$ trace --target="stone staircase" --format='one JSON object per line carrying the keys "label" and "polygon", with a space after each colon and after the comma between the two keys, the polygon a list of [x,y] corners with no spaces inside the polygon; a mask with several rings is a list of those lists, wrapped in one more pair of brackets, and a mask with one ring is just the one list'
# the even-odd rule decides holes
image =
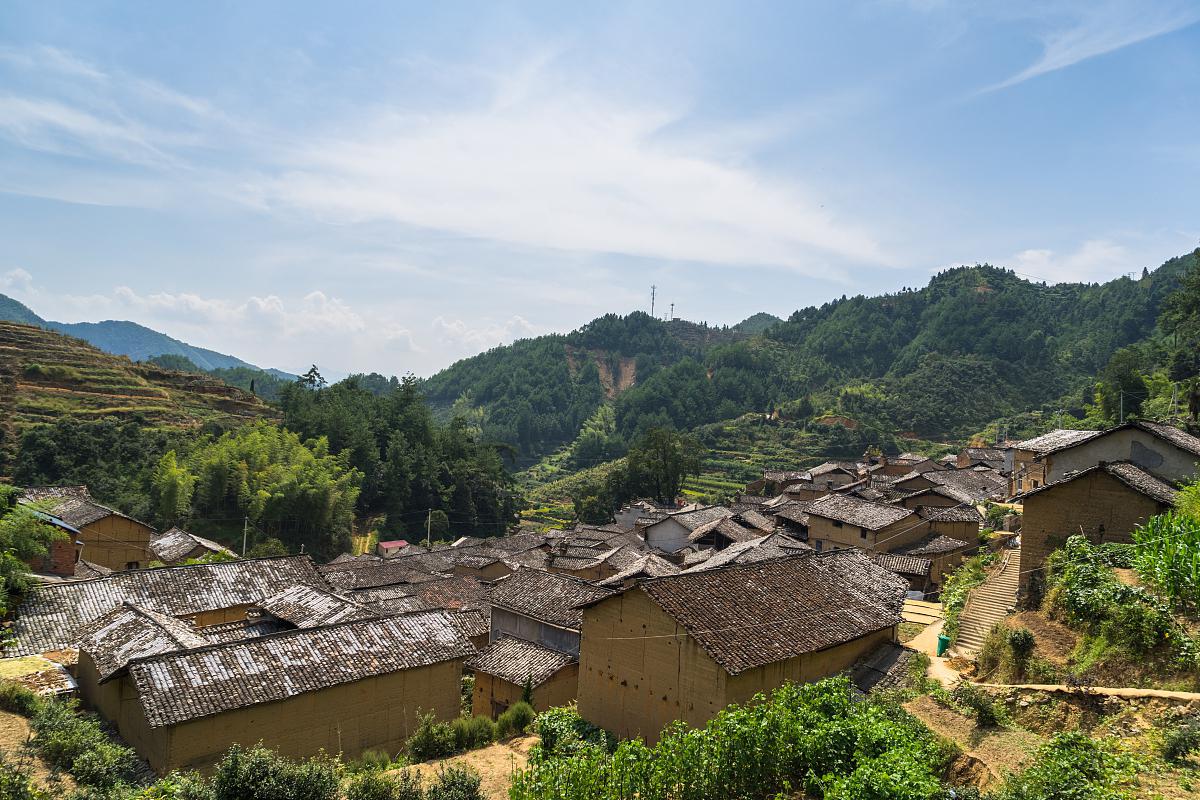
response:
{"label": "stone staircase", "polygon": [[995,567],[984,582],[970,592],[968,599],[959,617],[959,630],[954,646],[957,655],[972,656],[978,653],[991,629],[1014,609],[1017,597],[1020,567],[1019,550],[1004,550],[1001,564]]}

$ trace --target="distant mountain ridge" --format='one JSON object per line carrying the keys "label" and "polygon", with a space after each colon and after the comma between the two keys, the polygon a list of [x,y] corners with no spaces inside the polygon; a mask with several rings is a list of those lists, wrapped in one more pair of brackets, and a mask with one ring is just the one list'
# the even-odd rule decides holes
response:
{"label": "distant mountain ridge", "polygon": [[81,339],[110,354],[126,356],[134,361],[145,361],[160,355],[177,355],[186,358],[202,370],[233,369],[243,368],[260,371],[291,381],[295,376],[279,370],[261,368],[234,356],[192,345],[132,321],[108,320],[97,322],[64,323],[44,319],[22,303],[0,293],[0,320],[35,325]]}

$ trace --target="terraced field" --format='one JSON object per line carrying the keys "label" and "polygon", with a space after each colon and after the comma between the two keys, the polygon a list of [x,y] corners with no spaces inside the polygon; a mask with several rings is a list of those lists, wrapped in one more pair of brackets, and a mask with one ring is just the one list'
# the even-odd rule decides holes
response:
{"label": "terraced field", "polygon": [[172,371],[107,354],[82,341],[33,326],[0,322],[0,446],[10,455],[24,429],[64,418],[97,419],[113,416],[141,418],[150,426],[192,428],[210,421],[228,422],[276,416],[276,412],[252,395],[205,376]]}

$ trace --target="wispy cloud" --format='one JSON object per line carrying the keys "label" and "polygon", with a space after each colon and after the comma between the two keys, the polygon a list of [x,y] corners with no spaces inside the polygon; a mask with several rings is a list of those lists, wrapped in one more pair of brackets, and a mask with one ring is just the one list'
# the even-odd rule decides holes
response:
{"label": "wispy cloud", "polygon": [[1071,21],[1068,25],[1050,30],[1041,36],[1042,53],[1034,63],[1009,78],[982,90],[988,92],[1010,87],[1045,74],[1066,68],[1087,60],[1193,25],[1200,20],[1200,8],[1193,2],[1152,3],[1145,0],[1108,0],[1103,2],[1087,2],[1075,4],[1065,10],[1053,5],[1038,5],[1038,18],[1057,16],[1060,21],[1064,15]]}

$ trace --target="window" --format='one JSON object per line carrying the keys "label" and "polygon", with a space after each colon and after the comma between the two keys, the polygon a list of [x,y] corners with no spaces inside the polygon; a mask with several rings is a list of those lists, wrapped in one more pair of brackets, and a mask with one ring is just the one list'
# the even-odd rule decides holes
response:
{"label": "window", "polygon": [[132,561],[125,564],[125,570],[134,570],[139,568],[140,564],[136,561]]}
{"label": "window", "polygon": [[833,527],[837,528],[841,528],[845,525],[840,521],[833,521]]}
{"label": "window", "polygon": [[821,552],[823,548],[823,540],[814,540],[813,544],[816,551]]}
{"label": "window", "polygon": [[860,538],[864,540],[868,539],[868,534],[866,530],[860,530]]}

